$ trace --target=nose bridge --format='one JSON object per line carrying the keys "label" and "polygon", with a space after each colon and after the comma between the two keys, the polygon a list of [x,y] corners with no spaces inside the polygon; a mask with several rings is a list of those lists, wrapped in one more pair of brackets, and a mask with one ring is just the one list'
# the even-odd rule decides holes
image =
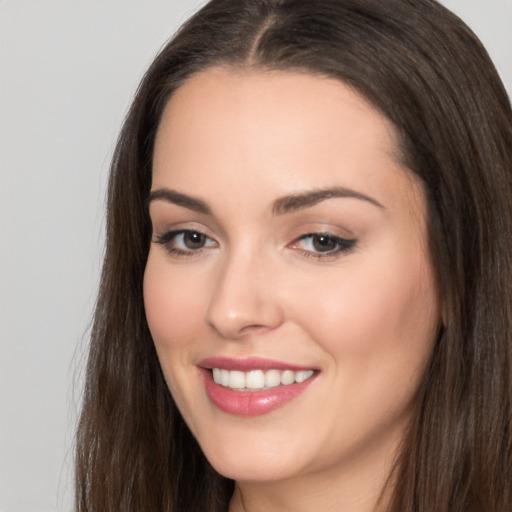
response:
{"label": "nose bridge", "polygon": [[282,311],[277,299],[276,291],[272,284],[273,278],[273,267],[270,260],[261,252],[252,250],[249,246],[232,248],[225,256],[212,292],[206,313],[206,320],[223,338],[238,338],[249,332],[275,328],[282,322]]}

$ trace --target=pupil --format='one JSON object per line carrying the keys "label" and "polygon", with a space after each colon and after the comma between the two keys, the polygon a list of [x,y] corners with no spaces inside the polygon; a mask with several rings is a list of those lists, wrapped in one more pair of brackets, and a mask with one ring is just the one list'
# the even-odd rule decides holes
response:
{"label": "pupil", "polygon": [[202,248],[204,244],[205,240],[205,236],[201,233],[195,232],[186,232],[184,239],[184,243],[188,249],[195,249]]}
{"label": "pupil", "polygon": [[324,235],[315,235],[313,238],[313,245],[316,250],[320,252],[326,252],[331,251],[336,249],[337,243],[332,237]]}

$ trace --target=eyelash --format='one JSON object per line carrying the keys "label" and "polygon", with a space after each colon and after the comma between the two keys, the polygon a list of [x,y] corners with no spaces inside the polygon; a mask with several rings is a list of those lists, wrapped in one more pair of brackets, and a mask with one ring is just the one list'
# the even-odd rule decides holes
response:
{"label": "eyelash", "polygon": [[[303,235],[293,242],[290,246],[300,252],[304,256],[320,260],[323,259],[334,259],[342,254],[348,253],[356,247],[356,239],[348,239],[340,237],[328,232],[314,232]],[[310,244],[315,245],[315,237],[317,242],[323,239],[335,245],[335,248],[325,251],[325,252],[308,249],[302,249],[296,246],[300,242],[310,239]]]}
{"label": "eyelash", "polygon": [[[356,245],[356,240],[343,238],[328,232],[314,232],[305,234],[296,239],[288,246],[306,257],[313,258],[318,260],[327,259],[335,259],[342,254],[347,253],[354,249]],[[163,245],[170,254],[175,257],[191,257],[199,255],[205,250],[218,246],[217,242],[204,233],[198,230],[186,229],[181,229],[167,232],[162,235],[157,236],[155,242],[158,244]],[[181,248],[173,245],[178,237],[187,235],[191,236],[198,235],[204,243],[201,247],[193,248]],[[334,244],[335,248],[325,251],[314,250],[315,241],[322,244],[322,239],[327,243]],[[299,244],[309,239],[313,249],[308,249],[300,248]],[[180,244],[184,245],[184,239]],[[208,241],[214,242],[208,245]]]}
{"label": "eyelash", "polygon": [[209,237],[204,233],[198,230],[186,229],[181,229],[167,232],[162,235],[156,237],[155,242],[164,246],[171,255],[178,257],[189,257],[197,255],[208,249],[209,246],[200,247],[196,249],[186,248],[179,248],[173,245],[173,244],[179,236],[194,235],[198,235],[204,238],[205,241],[210,240],[216,245],[216,242]]}

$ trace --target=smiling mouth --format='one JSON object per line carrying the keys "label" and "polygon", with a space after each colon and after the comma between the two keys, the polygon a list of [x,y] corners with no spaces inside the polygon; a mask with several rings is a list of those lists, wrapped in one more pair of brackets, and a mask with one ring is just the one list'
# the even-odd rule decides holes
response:
{"label": "smiling mouth", "polygon": [[221,411],[235,416],[252,417],[266,414],[282,407],[296,399],[305,392],[320,373],[320,369],[297,365],[265,358],[255,357],[244,358],[222,357],[209,357],[199,362],[198,366],[204,382],[206,394],[211,403]]}
{"label": "smiling mouth", "polygon": [[237,370],[229,370],[221,368],[212,368],[211,370],[214,382],[223,387],[238,391],[251,391],[271,389],[280,386],[288,386],[298,383],[302,383],[311,378],[315,374],[314,370],[301,370],[297,371],[291,370],[277,370],[279,369],[241,371]]}

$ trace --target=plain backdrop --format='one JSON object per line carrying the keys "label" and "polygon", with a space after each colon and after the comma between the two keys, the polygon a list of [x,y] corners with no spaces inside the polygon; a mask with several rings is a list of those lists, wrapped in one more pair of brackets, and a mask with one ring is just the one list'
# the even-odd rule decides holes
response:
{"label": "plain backdrop", "polygon": [[[202,0],[60,0],[0,0],[0,512],[43,512],[72,510],[72,449],[74,425],[80,397],[80,376],[101,261],[104,199],[109,160],[122,119],[143,72],[166,39],[198,6]],[[461,16],[474,29],[489,50],[508,88],[512,92],[512,0],[445,0],[445,4]]]}

